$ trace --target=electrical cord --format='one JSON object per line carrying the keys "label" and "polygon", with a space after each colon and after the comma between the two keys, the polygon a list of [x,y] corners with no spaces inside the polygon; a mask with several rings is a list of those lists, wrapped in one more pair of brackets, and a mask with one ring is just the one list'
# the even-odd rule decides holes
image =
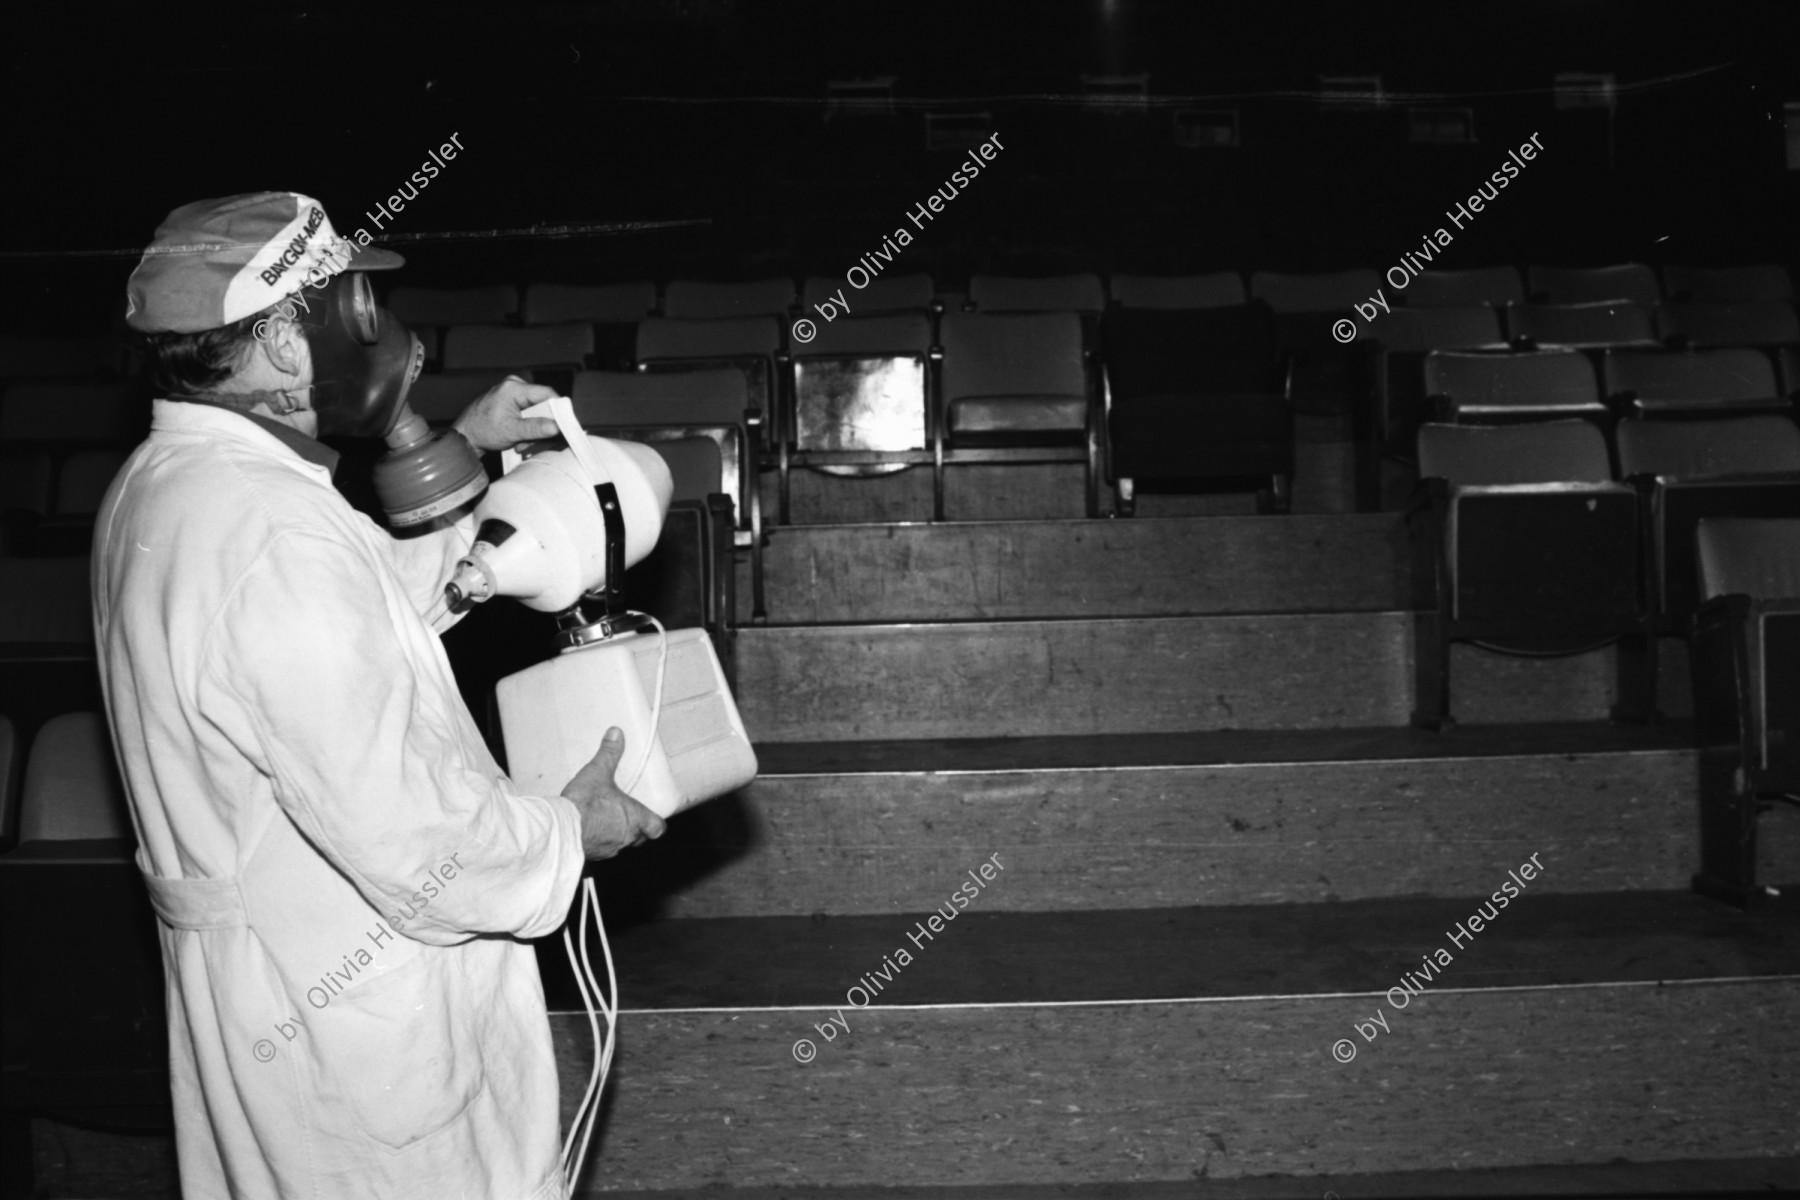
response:
{"label": "electrical cord", "polygon": [[[575,943],[566,924],[562,939],[589,1019],[595,1052],[589,1083],[565,1139],[560,1160],[565,1194],[571,1194],[583,1168],[600,1108],[599,1098],[604,1088],[616,1046],[618,999],[616,971],[591,875],[583,879],[581,903],[576,923],[579,930],[579,963]],[[638,766],[623,790],[629,795],[638,786],[654,754],[664,696],[668,650],[667,630],[652,615],[633,612],[627,615],[646,617],[659,636],[659,656],[648,732]],[[588,915],[599,934],[608,980],[607,992],[602,993],[592,970],[588,952]],[[607,1030],[602,1042],[598,1015],[606,1016]]]}

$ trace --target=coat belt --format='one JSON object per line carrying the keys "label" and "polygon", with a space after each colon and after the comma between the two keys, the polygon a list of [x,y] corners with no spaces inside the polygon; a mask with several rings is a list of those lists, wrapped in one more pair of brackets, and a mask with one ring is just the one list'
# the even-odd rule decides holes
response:
{"label": "coat belt", "polygon": [[143,873],[153,908],[161,920],[172,928],[182,930],[212,930],[247,927],[247,912],[237,879],[172,879]]}

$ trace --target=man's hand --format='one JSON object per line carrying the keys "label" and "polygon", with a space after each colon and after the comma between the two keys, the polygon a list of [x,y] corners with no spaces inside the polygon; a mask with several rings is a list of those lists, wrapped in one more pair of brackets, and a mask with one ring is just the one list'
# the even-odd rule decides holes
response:
{"label": "man's hand", "polygon": [[556,396],[556,391],[548,386],[529,384],[515,376],[510,376],[468,406],[452,425],[481,453],[507,449],[521,442],[555,437],[559,431],[550,418],[524,418],[519,415],[522,410]]}
{"label": "man's hand", "polygon": [[619,789],[614,782],[615,773],[624,754],[624,735],[617,727],[608,730],[595,757],[575,775],[562,794],[576,805],[581,814],[581,831],[585,856],[593,860],[610,858],[623,849],[661,836],[666,828],[663,819]]}

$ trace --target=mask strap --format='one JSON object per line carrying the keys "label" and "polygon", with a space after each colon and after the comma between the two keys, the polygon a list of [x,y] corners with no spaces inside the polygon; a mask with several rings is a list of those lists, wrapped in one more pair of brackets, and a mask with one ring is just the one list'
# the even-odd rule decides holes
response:
{"label": "mask strap", "polygon": [[170,400],[200,403],[241,412],[253,411],[259,404],[266,404],[275,415],[284,416],[308,409],[296,393],[284,391],[259,390],[239,393],[224,393],[212,392],[166,396]]}

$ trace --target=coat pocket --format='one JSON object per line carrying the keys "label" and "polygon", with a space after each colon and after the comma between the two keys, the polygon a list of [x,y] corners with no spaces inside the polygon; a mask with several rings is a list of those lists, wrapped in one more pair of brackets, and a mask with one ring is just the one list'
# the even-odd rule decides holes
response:
{"label": "coat pocket", "polygon": [[370,1140],[389,1151],[410,1151],[458,1124],[487,1084],[477,1031],[457,1002],[457,976],[440,955],[426,949],[391,971],[354,983],[312,1016],[318,1031],[316,1049],[322,1094],[340,1100],[343,1114]]}

